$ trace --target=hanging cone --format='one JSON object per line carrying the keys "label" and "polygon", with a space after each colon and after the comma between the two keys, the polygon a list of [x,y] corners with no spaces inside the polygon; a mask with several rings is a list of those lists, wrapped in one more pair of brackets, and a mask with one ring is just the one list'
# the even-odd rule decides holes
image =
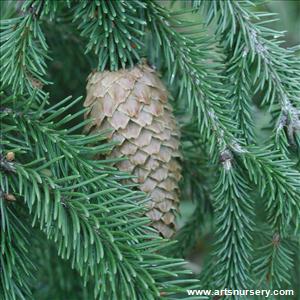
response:
{"label": "hanging cone", "polygon": [[146,214],[152,221],[152,225],[165,237],[170,238],[175,231],[174,220],[174,214],[178,207],[179,200],[178,193],[178,182],[181,177],[181,168],[178,161],[180,154],[178,150],[180,133],[173,115],[171,106],[168,102],[168,92],[154,71],[144,63],[130,70],[121,70],[114,72],[108,71],[93,73],[88,77],[87,94],[84,104],[89,110],[86,116],[95,120],[86,127],[87,132],[92,133],[109,128],[114,129],[108,138],[119,143],[110,154],[109,158],[127,156],[128,160],[118,162],[115,166],[138,177],[132,180],[139,184],[139,188],[151,196],[151,200],[147,205],[148,210]]}

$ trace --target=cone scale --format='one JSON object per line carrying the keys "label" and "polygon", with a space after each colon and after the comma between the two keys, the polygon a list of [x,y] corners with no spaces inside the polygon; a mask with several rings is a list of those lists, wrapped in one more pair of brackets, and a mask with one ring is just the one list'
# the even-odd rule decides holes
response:
{"label": "cone scale", "polygon": [[156,74],[154,70],[145,64],[141,64],[130,70],[121,70],[113,72],[108,71],[92,73],[88,76],[87,95],[83,106],[90,108],[85,116],[94,120],[86,128],[87,132],[92,133],[109,128],[113,130],[108,138],[119,143],[107,157],[112,158],[126,156],[127,160],[116,163],[116,167],[120,170],[128,172],[136,176],[132,180],[139,184],[139,188],[150,196],[151,200],[146,204],[148,209],[146,214],[152,221],[152,226],[158,230],[162,236],[169,238],[175,233],[174,217],[179,204],[178,183],[181,177],[179,145],[180,132],[172,112],[172,108],[168,101],[168,92]]}

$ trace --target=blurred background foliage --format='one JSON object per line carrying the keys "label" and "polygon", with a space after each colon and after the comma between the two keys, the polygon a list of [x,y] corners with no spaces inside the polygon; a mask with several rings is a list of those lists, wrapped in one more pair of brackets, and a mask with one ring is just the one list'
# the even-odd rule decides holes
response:
{"label": "blurred background foliage", "polygon": [[266,2],[264,6],[265,6],[267,10],[273,12],[278,13],[279,21],[272,25],[277,29],[282,30],[283,29],[287,31],[286,42],[286,46],[291,47],[296,45],[300,43],[300,1],[296,0],[274,0]]}

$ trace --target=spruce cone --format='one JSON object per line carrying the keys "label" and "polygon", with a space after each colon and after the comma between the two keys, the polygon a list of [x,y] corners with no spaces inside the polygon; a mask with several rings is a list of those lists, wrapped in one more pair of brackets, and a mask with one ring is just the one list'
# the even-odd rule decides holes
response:
{"label": "spruce cone", "polygon": [[133,181],[141,183],[140,189],[150,195],[152,199],[148,205],[149,209],[146,214],[152,221],[152,225],[165,237],[171,237],[174,232],[174,213],[177,209],[179,200],[178,193],[178,182],[181,177],[180,173],[181,168],[178,162],[180,155],[178,150],[180,133],[173,115],[171,106],[168,102],[168,94],[165,87],[152,69],[143,63],[130,70],[120,70],[116,72],[105,71],[90,74],[87,86],[87,95],[84,106],[90,108],[86,116],[93,118],[94,122],[85,129],[90,133],[109,128],[114,128],[109,138],[119,143],[109,156],[116,157],[127,156],[128,160],[118,162],[116,166],[121,170],[128,172],[137,176]]}

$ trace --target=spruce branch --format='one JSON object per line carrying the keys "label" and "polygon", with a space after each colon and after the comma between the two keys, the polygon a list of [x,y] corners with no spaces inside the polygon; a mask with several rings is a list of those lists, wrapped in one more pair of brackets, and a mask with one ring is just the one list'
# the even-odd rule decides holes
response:
{"label": "spruce branch", "polygon": [[225,90],[221,83],[220,68],[222,67],[217,63],[206,64],[206,60],[213,58],[206,53],[210,52],[214,59],[217,57],[213,48],[213,44],[211,40],[207,41],[207,37],[204,39],[197,37],[192,33],[179,33],[177,30],[183,27],[191,27],[190,22],[179,21],[176,14],[173,16],[153,1],[147,1],[147,9],[145,10],[147,25],[151,31],[155,45],[158,45],[162,50],[161,52],[166,62],[168,69],[169,81],[171,85],[178,73],[181,76],[179,97],[185,96],[187,100],[187,105],[191,112],[195,112],[196,118],[198,122],[200,134],[204,140],[209,139],[211,156],[217,161],[224,151],[230,151],[231,145],[234,141],[232,132],[235,132],[236,128],[235,124],[231,119],[226,109],[228,102],[224,95]]}
{"label": "spruce branch", "polygon": [[[245,287],[251,283],[251,279],[249,275],[249,262],[252,250],[251,245],[251,227],[253,223],[251,213],[252,208],[250,200],[244,190],[248,186],[243,178],[233,166],[233,152],[245,152],[233,136],[236,126],[231,120],[226,109],[228,103],[224,95],[224,91],[221,86],[221,78],[218,72],[218,68],[213,63],[211,67],[204,64],[206,57],[205,53],[213,51],[211,43],[206,44],[190,35],[179,34],[173,27],[181,25],[187,27],[186,23],[177,22],[152,0],[148,5],[146,13],[148,22],[156,43],[162,47],[162,52],[167,63],[171,83],[177,71],[181,73],[181,95],[186,91],[189,106],[193,109],[197,108],[196,112],[199,133],[202,139],[209,142],[210,153],[216,162],[220,161],[219,180],[215,189],[215,212],[217,216],[217,225],[220,225],[219,240],[216,245],[218,256],[217,268],[213,270],[217,278],[215,284],[219,289],[226,286],[233,289]],[[244,230],[242,240],[238,242],[236,236]],[[224,250],[224,243],[230,247]],[[228,221],[228,212],[231,217]],[[238,259],[238,264],[233,263]]]}
{"label": "spruce branch", "polygon": [[251,104],[252,94],[251,87],[249,83],[249,79],[250,73],[249,66],[245,60],[240,61],[233,57],[228,57],[229,62],[225,74],[227,78],[230,78],[228,93],[228,97],[232,102],[232,110],[236,112],[234,115],[235,120],[239,127],[241,133],[238,136],[245,139],[248,144],[252,144],[255,140],[254,129],[254,124],[252,114],[252,109]]}
{"label": "spruce branch", "polygon": [[[195,6],[201,5],[206,6],[209,23],[215,17],[217,21],[217,33],[228,54],[228,72],[237,84],[237,89],[246,93],[242,96],[236,90],[232,98],[236,106],[236,95],[240,96],[245,105],[243,112],[249,114],[247,106],[251,105],[251,99],[253,95],[249,95],[249,85],[246,80],[250,78],[250,68],[256,67],[257,72],[251,82],[250,89],[255,86],[256,92],[262,91],[263,96],[262,103],[271,107],[275,102],[278,108],[274,115],[277,121],[274,138],[277,147],[282,153],[289,154],[289,147],[294,141],[298,141],[299,103],[297,99],[297,94],[300,90],[297,81],[299,77],[299,70],[292,51],[284,49],[279,46],[278,39],[283,33],[273,31],[265,27],[260,23],[253,23],[252,19],[259,21],[261,16],[257,13],[252,12],[249,8],[253,3],[249,1],[240,2],[236,1],[213,1],[209,2],[193,1]],[[269,221],[273,229],[274,236],[278,235],[281,239],[285,239],[287,228],[293,223],[297,229],[299,225],[299,186],[296,182],[300,179],[298,172],[291,170],[294,166],[290,161],[280,159],[277,152],[266,152],[253,157],[251,165],[247,162],[245,167],[253,173],[249,175],[257,185],[259,181],[259,189],[265,194],[264,199],[268,199],[266,206]],[[285,248],[284,243],[280,243],[275,247],[263,246],[262,257],[255,262],[266,280],[271,286],[274,281],[279,287],[282,280],[288,281],[289,276],[293,263],[287,259],[292,255]],[[250,142],[250,131],[244,125],[244,133]],[[260,180],[255,179],[258,168],[262,170]],[[292,182],[286,182],[290,177],[290,171],[297,180]],[[287,171],[282,166],[291,169],[287,174],[283,174]],[[283,269],[278,262],[281,261],[285,264]],[[244,124],[252,124],[246,118]],[[243,120],[239,119],[239,124],[243,124]],[[260,164],[263,158],[263,169]],[[268,39],[272,34],[274,39]],[[273,161],[268,159],[273,157]]]}
{"label": "spruce branch", "polygon": [[[0,295],[1,299],[14,300],[19,299],[23,300],[32,299],[31,287],[31,283],[33,279],[33,264],[30,259],[30,246],[28,237],[29,227],[19,219],[15,207],[16,205],[9,202],[5,199],[5,195],[10,191],[0,189],[0,228],[1,232],[0,247],[1,254],[0,259]],[[5,185],[6,186],[3,174],[0,172],[0,185],[2,189]]]}
{"label": "spruce branch", "polygon": [[[292,253],[287,247],[288,243],[287,240],[291,231],[297,234],[299,230],[300,210],[300,173],[294,169],[294,163],[288,160],[283,160],[280,152],[270,149],[252,150],[256,153],[255,157],[250,153],[242,157],[243,163],[245,168],[248,172],[250,179],[260,192],[260,196],[264,203],[267,214],[267,220],[273,234],[273,242],[269,235],[264,238],[258,249],[260,256],[254,260],[255,269],[254,274],[258,285],[265,284],[272,288],[274,283],[278,287],[282,287],[282,283],[290,281],[290,274],[294,265]],[[281,265],[284,264],[284,269]]]}
{"label": "spruce branch", "polygon": [[109,69],[113,71],[129,66],[132,67],[136,61],[140,61],[139,51],[143,45],[142,42],[143,31],[139,28],[146,22],[138,16],[138,10],[145,7],[141,0],[126,1],[122,0],[118,1],[107,1],[94,0],[90,1],[80,1],[76,4],[74,12],[74,20],[79,22],[78,28],[81,32],[81,36],[89,38],[86,49],[86,53],[93,51],[98,57],[98,69],[102,71],[105,69]]}
{"label": "spruce branch", "polygon": [[216,26],[216,33],[220,38],[222,44],[225,49],[226,57],[225,65],[226,65],[225,75],[228,79],[228,83],[230,87],[228,95],[232,102],[232,109],[237,112],[235,115],[235,119],[248,143],[254,142],[253,121],[251,114],[251,101],[253,94],[249,81],[250,75],[250,66],[247,60],[248,48],[248,44],[249,40],[244,40],[245,29],[236,24],[240,20],[240,16],[234,14],[232,6],[240,4],[236,4],[229,1],[210,1],[210,3],[205,3],[202,1],[192,0],[193,7],[198,8],[202,5],[206,6],[208,18],[208,23],[211,22],[214,17],[217,17],[218,26]]}
{"label": "spruce branch", "polygon": [[[203,199],[211,201],[210,190],[203,189],[196,181],[202,178],[191,173],[198,167],[203,168],[191,145],[185,149],[190,154],[186,179],[191,179],[192,191],[187,196],[197,199],[197,210],[182,231],[181,241],[190,246],[193,242],[193,226],[202,229],[200,222],[206,211],[216,217],[216,254],[210,258],[206,272],[209,276],[205,282],[215,287],[249,288],[253,279],[261,286],[281,286],[291,281],[295,249],[290,246],[289,234],[298,237],[300,206],[300,177],[289,157],[291,145],[300,146],[299,127],[299,103],[297,99],[299,63],[295,61],[292,51],[283,52],[273,35],[280,35],[251,20],[264,17],[250,11],[251,1],[205,1],[212,18],[217,18],[217,33],[226,52],[226,73],[223,65],[217,61],[224,60],[216,49],[215,41],[199,35],[199,30],[193,22],[179,21],[180,13],[170,13],[153,1],[93,1],[74,1],[74,16],[83,36],[89,39],[87,50],[96,51],[99,59],[98,69],[128,67],[140,59],[146,22],[152,37],[153,47],[158,46],[171,83],[179,82],[181,105],[190,110],[185,114],[197,123],[192,137],[203,140],[213,166],[219,168],[210,177],[217,180],[214,191],[214,212],[203,203]],[[31,88],[32,99],[16,98],[1,95],[1,155],[0,159],[2,197],[0,204],[11,210],[14,215],[0,210],[10,228],[17,241],[1,234],[1,246],[6,244],[4,259],[8,258],[5,267],[12,264],[13,252],[19,253],[19,245],[26,242],[26,232],[22,230],[20,237],[14,233],[22,226],[13,220],[20,219],[20,211],[14,208],[21,203],[22,207],[33,219],[33,224],[40,228],[50,240],[54,241],[61,257],[70,261],[83,277],[95,284],[94,297],[100,299],[180,299],[195,281],[186,279],[181,260],[170,259],[156,252],[170,245],[151,235],[147,219],[142,217],[142,204],[147,200],[143,194],[135,191],[123,181],[131,177],[111,167],[110,161],[93,161],[95,154],[104,154],[114,146],[105,142],[105,133],[87,137],[77,134],[89,121],[78,124],[75,120],[84,112],[74,108],[81,101],[68,98],[53,107],[46,107],[47,99],[44,95],[40,107],[33,105],[37,96]],[[273,138],[279,151],[270,146],[264,149],[248,146],[254,139],[251,111],[253,94],[263,94],[262,105],[274,109],[275,130]],[[259,257],[253,255],[253,202],[251,189],[254,197],[259,193],[267,214],[268,234],[258,243],[260,248]],[[25,280],[32,267],[23,260],[23,252],[15,263],[18,271],[6,280],[9,286],[17,286],[14,294],[5,295],[1,286],[0,296],[15,300],[21,292],[27,300],[31,287]],[[59,7],[59,1],[44,0],[28,1],[24,5],[25,13],[21,18],[30,16],[34,19],[53,18]],[[34,34],[30,34],[38,48],[43,48]],[[49,45],[58,41],[47,34]],[[6,155],[11,152],[16,154],[13,161]],[[9,201],[7,195],[13,195],[17,201]],[[5,74],[6,86],[12,87]],[[31,76],[34,84],[38,78]],[[249,266],[254,260],[254,270]],[[29,93],[24,85],[23,93]],[[213,283],[210,275],[215,274]],[[68,20],[63,15],[62,22]],[[187,142],[193,139],[188,135]],[[231,115],[237,109],[239,113]]]}
{"label": "spruce branch", "polygon": [[251,286],[252,281],[250,275],[250,265],[252,250],[251,242],[252,238],[253,216],[253,203],[249,195],[250,188],[238,168],[227,170],[222,167],[219,171],[219,178],[214,190],[215,195],[215,199],[214,203],[217,233],[217,245],[216,254],[217,260],[216,265],[219,267],[215,271],[215,285],[221,289],[228,287],[232,289],[244,289]]}
{"label": "spruce branch", "polygon": [[[21,10],[24,12],[28,11],[32,14],[38,19],[48,16],[49,16],[50,21],[54,20],[56,14],[59,7],[61,3],[59,1],[43,0],[23,0],[24,2],[21,7]],[[66,0],[63,4],[70,8],[71,2],[70,4],[70,0]]]}
{"label": "spruce branch", "polygon": [[278,232],[283,238],[290,227],[295,228],[295,230],[299,230],[300,202],[300,173],[294,169],[294,163],[287,159],[283,159],[281,153],[278,151],[274,151],[271,146],[270,146],[263,149],[251,148],[251,152],[246,153],[240,157],[251,181],[256,185],[257,185],[260,192],[260,196],[264,198],[266,203],[265,207],[268,214],[268,220],[275,233]]}
{"label": "spruce branch", "polygon": [[258,279],[258,285],[262,286],[265,282],[272,288],[276,288],[281,287],[283,283],[290,285],[291,283],[291,272],[293,268],[293,252],[291,249],[290,241],[286,239],[282,240],[279,234],[275,233],[272,237],[268,236],[269,239],[269,243],[265,245],[260,247],[257,254],[253,264],[254,266],[253,271]]}
{"label": "spruce branch", "polygon": [[[217,88],[211,86],[211,82],[220,82],[220,77],[212,71],[208,71],[208,67],[203,66],[203,62],[196,60],[203,53],[198,49],[206,49],[205,45],[200,48],[199,43],[187,38],[182,34],[177,33],[175,29],[167,25],[172,25],[177,20],[167,15],[155,2],[150,2],[147,11],[149,15],[147,19],[153,30],[153,35],[157,35],[158,42],[164,50],[166,62],[169,62],[170,74],[175,70],[184,74],[182,84],[186,89],[188,94],[189,103],[197,102],[198,108],[198,113],[197,118],[200,123],[200,134],[205,138],[210,135],[209,147],[212,153],[220,153],[218,157],[224,168],[230,170],[232,166],[232,162],[239,157],[243,157],[245,166],[252,179],[256,179],[257,173],[253,170],[260,170],[259,173],[277,170],[283,176],[283,166],[289,168],[287,172],[292,172],[292,162],[287,159],[281,159],[279,155],[275,152],[271,152],[264,149],[265,153],[256,150],[258,148],[248,147],[244,147],[240,140],[233,139],[233,133],[237,131],[235,129],[236,123],[229,120],[225,108],[217,104],[216,99],[223,100],[223,96],[222,89],[220,95],[216,95]],[[193,81],[195,75],[202,74],[204,69],[207,76],[202,75],[202,83]],[[294,180],[289,190],[291,191],[298,191],[298,184]],[[297,192],[295,192],[294,197],[291,203],[297,204]],[[270,179],[268,189],[272,190],[274,186]],[[263,181],[266,174],[258,177]],[[267,160],[268,156],[274,160],[276,157],[276,161]],[[193,76],[183,73],[187,70]],[[218,150],[215,150],[217,144],[221,145]],[[213,78],[208,75],[212,73],[216,75]],[[205,92],[199,88],[206,87]],[[276,182],[280,185],[280,179]],[[197,53],[197,57],[192,55]],[[282,188],[278,186],[279,191]],[[255,167],[251,166],[251,162]],[[219,110],[222,107],[222,112]]]}
{"label": "spruce branch", "polygon": [[[94,145],[106,138],[102,133],[96,136],[68,135],[67,130],[59,130],[59,126],[70,121],[77,116],[71,115],[60,118],[61,114],[75,103],[69,98],[53,107],[34,111],[29,104],[20,114],[21,101],[17,101],[17,106],[9,107],[11,98],[4,98],[3,102],[8,108],[1,112],[1,121],[6,132],[3,145],[14,148],[23,153],[23,163],[15,161],[16,174],[5,175],[3,180],[9,183],[12,189],[25,203],[33,219],[33,225],[38,225],[48,238],[55,242],[60,256],[71,261],[72,266],[76,268],[86,281],[93,279],[95,284],[94,297],[101,299],[117,297],[119,299],[152,299],[161,295],[161,299],[178,299],[180,293],[185,293],[184,285],[190,285],[195,281],[187,279],[175,279],[189,272],[180,268],[185,261],[163,257],[155,252],[159,249],[166,247],[167,243],[152,234],[150,228],[145,225],[150,221],[142,215],[143,209],[140,204],[145,201],[144,193],[131,190],[119,182],[129,177],[108,166],[102,161],[92,161],[93,154],[112,148],[110,144]],[[60,122],[53,122],[57,117]]]}
{"label": "spruce branch", "polygon": [[[252,11],[250,8],[256,5],[251,1],[212,1],[192,0],[192,4],[196,8],[202,7],[207,16],[207,22],[210,23],[213,19],[217,19],[216,33],[220,38],[223,45],[228,54],[228,65],[227,72],[231,76],[233,83],[237,86],[232,94],[234,103],[242,108],[241,113],[245,115],[239,120],[244,128],[245,135],[251,138],[252,134],[252,121],[247,116],[250,112],[249,108],[253,95],[259,92],[262,98],[259,103],[262,105],[268,105],[270,109],[274,103],[279,107],[274,115],[275,119],[276,127],[274,136],[277,142],[277,147],[287,154],[289,153],[284,145],[284,143],[293,144],[295,137],[299,141],[299,120],[300,106],[299,102],[300,84],[299,85],[300,72],[299,63],[296,58],[293,49],[286,49],[280,46],[283,33],[269,28],[263,25],[275,20],[270,20],[264,21],[265,17],[273,17],[272,13],[261,13]],[[249,71],[255,68],[254,76],[251,76]],[[249,93],[253,86],[255,92]],[[285,142],[278,142],[279,138]],[[252,84],[247,83],[248,79]],[[249,123],[251,127],[247,127]]]}
{"label": "spruce branch", "polygon": [[[209,143],[213,153],[217,153],[221,163],[223,175],[222,182],[228,182],[228,193],[224,194],[222,189],[216,190],[215,198],[219,200],[219,206],[230,210],[237,201],[244,203],[237,206],[235,210],[239,210],[249,219],[242,225],[248,228],[248,232],[243,243],[236,246],[236,255],[242,254],[240,268],[232,273],[231,281],[225,281],[231,286],[236,287],[252,281],[249,272],[249,263],[252,251],[251,244],[251,226],[247,227],[251,223],[251,210],[247,205],[251,206],[247,195],[241,192],[245,187],[249,187],[244,172],[240,173],[239,168],[239,158],[242,158],[241,165],[245,167],[252,181],[261,183],[260,189],[268,201],[266,207],[269,217],[269,221],[275,230],[284,233],[287,227],[293,225],[298,227],[299,205],[299,184],[289,178],[292,171],[298,179],[298,173],[292,169],[293,165],[290,161],[282,159],[276,153],[268,152],[260,153],[255,149],[243,146],[242,142],[233,138],[234,133],[239,132],[235,128],[236,122],[228,121],[228,115],[225,108],[216,103],[216,98],[223,102],[224,96],[223,91],[213,86],[211,82],[221,82],[220,76],[210,77],[211,72],[201,61],[197,61],[197,57],[201,56],[201,49],[207,49],[199,46],[199,39],[196,43],[178,33],[169,25],[175,23],[174,18],[169,17],[156,4],[151,9],[150,3],[147,10],[149,15],[148,22],[152,27],[153,36],[157,36],[156,42],[160,44],[170,73],[183,72],[182,90],[188,91],[189,103],[196,103],[198,121],[200,121],[200,133],[203,137],[210,136]],[[216,268],[221,268],[224,274],[230,273],[230,261],[234,261],[234,252],[230,252],[226,262],[219,259]],[[236,236],[223,234],[217,241],[217,251],[222,251],[223,237],[227,237],[227,244],[236,244]],[[281,178],[287,178],[291,180],[288,190],[289,195],[287,199],[283,189],[285,185]],[[202,76],[202,83],[193,81],[195,75],[204,71],[206,76]],[[225,279],[220,271],[216,277],[216,284],[221,284]],[[236,180],[232,183],[231,172],[237,173],[240,180]],[[278,174],[275,183],[272,179],[274,173]],[[234,221],[229,220],[226,224],[230,224]],[[230,103],[225,101],[226,105],[230,107]],[[227,221],[228,216],[222,215]],[[280,194],[272,192],[278,190]],[[227,229],[223,227],[224,233]],[[288,167],[288,171],[283,169]],[[219,144],[223,146],[218,148]]]}
{"label": "spruce branch", "polygon": [[22,16],[5,20],[1,20],[0,25],[1,34],[0,37],[1,45],[0,49],[1,57],[1,83],[4,87],[9,86],[15,95],[26,93],[32,94],[38,91],[38,94],[42,93],[41,89],[41,85],[48,83],[43,77],[46,73],[46,61],[48,48],[45,37],[41,29],[39,19],[42,9],[42,1],[37,1],[41,4],[36,9],[32,10],[28,9]]}

